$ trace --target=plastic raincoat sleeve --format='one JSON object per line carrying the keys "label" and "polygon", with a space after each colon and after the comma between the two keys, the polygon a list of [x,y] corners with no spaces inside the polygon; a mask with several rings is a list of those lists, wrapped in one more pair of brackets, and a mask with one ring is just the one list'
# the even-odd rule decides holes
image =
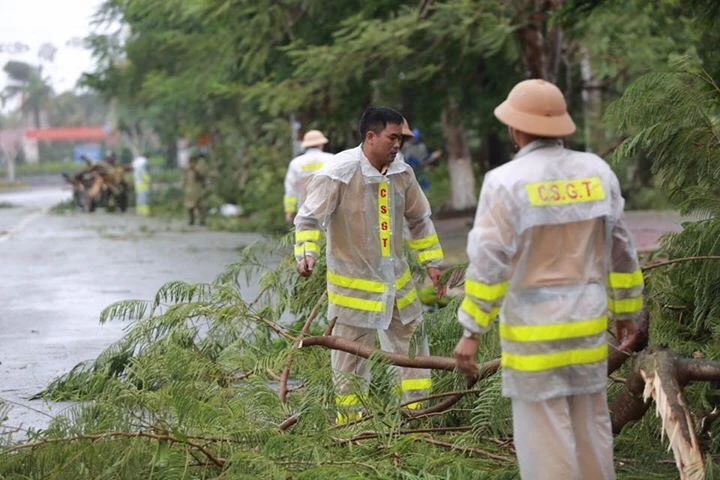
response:
{"label": "plastic raincoat sleeve", "polygon": [[413,175],[410,185],[406,191],[405,211],[404,213],[411,239],[408,241],[408,245],[417,255],[419,262],[427,267],[439,267],[444,258],[443,252],[433,223],[430,218],[431,214],[431,210],[429,202]]}
{"label": "plastic raincoat sleeve", "polygon": [[515,230],[512,223],[511,200],[501,187],[494,185],[490,173],[486,175],[481,192],[474,225],[468,236],[467,253],[470,261],[465,276],[465,296],[458,312],[458,319],[465,329],[475,333],[481,333],[489,329],[493,320],[497,317],[507,290],[515,241]]}
{"label": "plastic raincoat sleeve", "polygon": [[319,250],[319,243],[321,236],[321,231],[326,229],[331,216],[336,209],[339,198],[338,194],[340,186],[340,182],[324,175],[315,175],[310,182],[307,196],[294,220],[295,231],[295,246],[294,251],[296,260],[301,261],[305,255],[317,257]]}
{"label": "plastic raincoat sleeve", "polygon": [[616,320],[638,320],[642,313],[644,306],[643,300],[644,282],[632,237],[625,224],[623,217],[624,200],[620,194],[620,188],[616,178],[613,178],[613,208],[617,220],[611,233],[611,254],[608,278],[608,309],[610,316]]}
{"label": "plastic raincoat sleeve", "polygon": [[297,205],[302,179],[293,162],[291,162],[289,166],[285,177],[284,186],[285,193],[284,194],[284,209],[285,213],[295,213],[297,210]]}

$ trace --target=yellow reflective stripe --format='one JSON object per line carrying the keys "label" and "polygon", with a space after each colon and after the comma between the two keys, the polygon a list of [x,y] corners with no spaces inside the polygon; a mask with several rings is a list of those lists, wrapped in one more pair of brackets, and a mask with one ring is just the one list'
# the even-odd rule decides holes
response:
{"label": "yellow reflective stripe", "polygon": [[417,378],[415,379],[408,379],[402,380],[400,387],[402,391],[427,390],[432,389],[432,382],[431,378]]}
{"label": "yellow reflective stripe", "polygon": [[413,303],[417,298],[417,292],[415,288],[412,288],[408,293],[397,300],[397,306],[399,310],[405,308]]}
{"label": "yellow reflective stripe", "polygon": [[301,245],[294,247],[294,252],[295,256],[303,256],[308,253],[313,253],[317,254],[319,251],[318,245],[312,242],[306,242]]}
{"label": "yellow reflective stripe", "polygon": [[350,411],[352,412],[337,413],[335,421],[336,425],[343,425],[347,423],[360,420],[362,417],[362,412],[358,411]]}
{"label": "yellow reflective stripe", "polygon": [[397,290],[401,290],[403,288],[410,282],[411,278],[411,274],[409,269],[407,269],[400,278],[396,279],[395,284],[395,286]]}
{"label": "yellow reflective stripe", "polygon": [[284,197],[284,204],[286,208],[291,207],[295,207],[297,203],[297,197]]}
{"label": "yellow reflective stripe", "polygon": [[407,404],[405,408],[407,408],[411,410],[418,410],[422,408],[422,402],[415,402],[413,403]]}
{"label": "yellow reflective stripe", "polygon": [[390,256],[390,220],[389,197],[389,186],[387,182],[380,182],[378,189],[378,219],[379,225],[380,247],[382,256],[386,257]]}
{"label": "yellow reflective stripe", "polygon": [[302,231],[296,231],[295,238],[296,242],[311,241],[319,241],[321,237],[321,232],[318,230],[304,230]]}
{"label": "yellow reflective stripe", "polygon": [[142,205],[136,205],[136,213],[142,216],[149,216],[150,214],[150,209],[149,205],[144,204]]}
{"label": "yellow reflective stripe", "polygon": [[330,283],[337,286],[375,293],[383,293],[385,290],[385,285],[381,282],[343,276],[329,271],[327,273],[327,278]]}
{"label": "yellow reflective stripe", "polygon": [[621,273],[611,272],[609,275],[609,286],[612,288],[631,288],[644,285],[643,275],[641,270],[639,269],[631,273]]}
{"label": "yellow reflective stripe", "polygon": [[373,312],[383,312],[385,308],[383,302],[363,299],[347,296],[328,291],[328,298],[330,303],[352,309]]}
{"label": "yellow reflective stripe", "polygon": [[419,239],[407,241],[409,247],[415,250],[421,250],[426,249],[435,245],[439,243],[439,240],[437,234],[435,234]]}
{"label": "yellow reflective stripe", "polygon": [[346,395],[337,395],[335,399],[335,404],[338,406],[350,406],[357,405],[361,403],[361,396],[354,394],[350,394]]}
{"label": "yellow reflective stripe", "polygon": [[605,316],[587,320],[548,325],[533,325],[511,326],[504,324],[500,324],[500,335],[503,339],[519,342],[558,340],[594,335],[603,332],[607,329],[607,317]]}
{"label": "yellow reflective stripe", "polygon": [[581,365],[599,362],[607,358],[608,354],[608,347],[606,343],[598,347],[586,349],[578,349],[561,352],[546,354],[522,355],[503,352],[501,359],[501,364],[503,368],[510,368],[521,371],[535,372],[574,365]]}
{"label": "yellow reflective stripe", "polygon": [[641,311],[643,307],[643,297],[642,296],[633,298],[625,299],[620,299],[616,300],[609,298],[608,301],[608,307],[609,311],[615,314],[634,313]]}
{"label": "yellow reflective stripe", "polygon": [[468,279],[465,279],[465,293],[483,301],[492,302],[502,298],[506,294],[508,287],[508,282],[504,282],[493,284],[488,284]]}
{"label": "yellow reflective stripe", "polygon": [[602,200],[606,197],[602,181],[599,177],[584,178],[569,180],[556,180],[526,184],[525,187],[530,205],[537,207],[563,205],[596,201]]}
{"label": "yellow reflective stripe", "polygon": [[315,162],[311,163],[307,163],[300,168],[304,171],[314,171],[318,170],[324,166],[324,162]]}
{"label": "yellow reflective stripe", "polygon": [[482,327],[487,327],[490,322],[496,317],[500,307],[495,307],[489,312],[485,312],[466,296],[461,305],[461,309],[475,320],[476,323]]}
{"label": "yellow reflective stripe", "polygon": [[418,253],[418,259],[420,263],[424,263],[433,260],[438,259],[442,259],[444,258],[442,249],[440,248],[424,251]]}

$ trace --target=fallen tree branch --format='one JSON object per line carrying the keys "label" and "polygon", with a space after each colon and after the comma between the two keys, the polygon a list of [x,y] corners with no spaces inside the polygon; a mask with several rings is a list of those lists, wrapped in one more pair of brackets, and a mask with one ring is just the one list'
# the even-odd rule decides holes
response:
{"label": "fallen tree branch", "polygon": [[[19,445],[2,450],[0,453],[6,455],[15,452],[27,449],[33,449],[51,444],[66,443],[83,440],[92,442],[109,438],[119,437],[128,438],[148,438],[154,440],[180,444],[189,446],[198,450],[209,460],[218,467],[223,467],[225,463],[225,459],[216,456],[204,446],[194,441],[189,436],[183,439],[179,439],[167,434],[158,434],[139,431],[141,432],[108,432],[97,434],[83,435],[67,438],[55,438],[29,443]],[[226,440],[213,440],[216,441],[228,441]]]}
{"label": "fallen tree branch", "polygon": [[[437,356],[418,356],[411,358],[407,356],[383,351],[374,348],[354,341],[335,336],[312,336],[301,341],[301,348],[312,346],[322,346],[331,349],[338,350],[353,354],[367,359],[374,355],[376,355],[394,365],[403,367],[452,371],[456,369],[456,363],[453,358]],[[478,365],[478,369],[482,372],[487,372],[488,369],[492,370],[491,365],[499,361],[495,360],[484,364]]]}
{"label": "fallen tree branch", "polygon": [[701,480],[705,477],[703,456],[696,437],[691,416],[684,401],[681,387],[673,370],[674,363],[667,362],[648,372],[641,369],[640,372],[645,382],[643,398],[646,402],[650,397],[655,400],[656,414],[661,417],[663,431],[667,434],[668,440],[674,456],[681,480]]}
{"label": "fallen tree branch", "polygon": [[279,391],[278,394],[281,402],[285,403],[286,401],[288,390],[287,384],[289,377],[290,371],[294,358],[294,352],[299,346],[301,344],[302,340],[309,329],[326,297],[326,292],[324,292],[318,300],[305,322],[297,338],[294,343],[293,349],[290,351],[280,379]]}
{"label": "fallen tree branch", "polygon": [[337,317],[333,317],[335,318],[331,319],[323,333],[324,336],[329,336],[331,335],[333,330],[336,323]]}
{"label": "fallen tree branch", "polygon": [[292,342],[296,339],[292,336],[284,329],[277,324],[258,315],[254,314],[249,317],[255,320],[258,322],[263,324],[284,338]]}
{"label": "fallen tree branch", "polygon": [[686,257],[674,259],[649,265],[642,267],[643,272],[649,271],[654,269],[678,263],[681,263],[690,261],[709,260],[713,260],[715,261],[720,260],[720,256],[696,256],[692,257]]}
{"label": "fallen tree branch", "polygon": [[298,414],[294,414],[289,417],[279,424],[278,427],[280,431],[285,431],[287,430],[298,422]]}
{"label": "fallen tree branch", "polygon": [[362,440],[372,439],[380,437],[391,436],[395,437],[396,436],[417,434],[424,433],[453,433],[464,432],[472,430],[472,427],[468,426],[461,427],[435,427],[429,428],[407,429],[400,430],[393,432],[382,433],[374,431],[367,431],[359,433],[348,439],[337,440],[339,445],[343,445],[356,442]]}
{"label": "fallen tree branch", "polygon": [[[393,365],[412,368],[435,369],[439,370],[452,371],[456,369],[456,363],[454,359],[448,357],[432,356],[417,356],[412,358],[403,355],[382,351],[361,343],[335,336],[315,336],[302,340],[301,347],[316,346],[321,346],[350,353],[367,359],[374,355],[379,356]],[[465,393],[451,393],[449,398],[425,409],[415,410],[404,409],[401,414],[408,419],[446,410],[459,401]],[[501,363],[497,359],[478,365],[479,376],[468,379],[468,390],[480,379],[489,376],[497,372]],[[422,399],[414,399],[401,405],[400,408],[424,400]],[[365,417],[354,422],[347,422],[343,427],[357,424],[369,418]]]}
{"label": "fallen tree branch", "polygon": [[705,381],[720,380],[720,361],[681,358],[669,348],[661,347],[653,347],[644,350],[638,354],[633,363],[633,367],[621,392],[616,396],[610,409],[613,433],[618,434],[627,423],[642,418],[650,406],[650,397],[655,400],[657,413],[663,419],[663,430],[667,435],[682,480],[692,480],[704,478],[704,469],[703,456],[696,436],[692,418],[683,397],[683,388],[691,381]]}
{"label": "fallen tree branch", "polygon": [[473,453],[485,457],[506,462],[514,462],[516,459],[506,456],[492,453],[478,448],[457,446],[457,445],[428,438],[418,437],[420,438],[413,438],[414,441],[421,441],[433,445],[453,450],[460,451],[464,453]]}

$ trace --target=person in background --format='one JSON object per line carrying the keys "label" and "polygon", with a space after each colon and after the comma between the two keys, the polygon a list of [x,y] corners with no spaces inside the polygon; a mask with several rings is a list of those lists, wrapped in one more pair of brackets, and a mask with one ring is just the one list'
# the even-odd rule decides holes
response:
{"label": "person in background", "polygon": [[302,147],[306,150],[302,154],[291,160],[287,170],[284,185],[285,189],[284,198],[285,223],[292,224],[296,213],[305,199],[307,186],[312,175],[325,165],[334,155],[323,151],[324,145],[329,142],[320,130],[309,130],[303,137]]}
{"label": "person in background", "polygon": [[195,152],[189,158],[188,165],[185,170],[183,180],[184,205],[188,213],[188,221],[189,225],[194,225],[197,217],[199,225],[205,225],[205,207],[204,203],[206,192],[205,186],[208,170],[204,154]]}
{"label": "person in background", "polygon": [[142,155],[138,155],[132,162],[136,204],[136,214],[143,216],[150,216],[150,192],[151,178],[148,169],[148,161],[146,157]]}
{"label": "person in background", "polygon": [[408,131],[407,140],[403,144],[401,151],[405,160],[413,169],[420,185],[425,190],[429,187],[430,183],[423,171],[427,166],[438,159],[442,154],[442,150],[435,150],[430,154],[426,145],[422,139],[420,130],[417,128]]}

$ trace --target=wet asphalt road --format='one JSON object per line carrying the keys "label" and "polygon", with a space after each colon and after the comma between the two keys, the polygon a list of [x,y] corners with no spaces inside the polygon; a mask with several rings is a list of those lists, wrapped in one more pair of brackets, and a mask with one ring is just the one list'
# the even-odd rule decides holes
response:
{"label": "wet asphalt road", "polygon": [[[211,281],[229,264],[238,259],[238,248],[260,239],[260,235],[215,232],[189,227],[182,222],[137,217],[133,214],[85,213],[55,214],[46,211],[54,205],[70,198],[71,192],[63,187],[39,187],[0,192],[0,401],[9,410],[6,419],[0,422],[0,435],[18,428],[41,428],[47,424],[48,415],[57,415],[67,404],[27,400],[52,380],[81,361],[95,358],[104,348],[122,336],[124,324],[120,323],[99,325],[98,318],[102,309],[113,302],[126,299],[151,299],[160,286],[171,280],[194,282]],[[23,430],[17,430],[12,439],[24,438]],[[255,287],[250,285],[247,292],[250,296]]]}

